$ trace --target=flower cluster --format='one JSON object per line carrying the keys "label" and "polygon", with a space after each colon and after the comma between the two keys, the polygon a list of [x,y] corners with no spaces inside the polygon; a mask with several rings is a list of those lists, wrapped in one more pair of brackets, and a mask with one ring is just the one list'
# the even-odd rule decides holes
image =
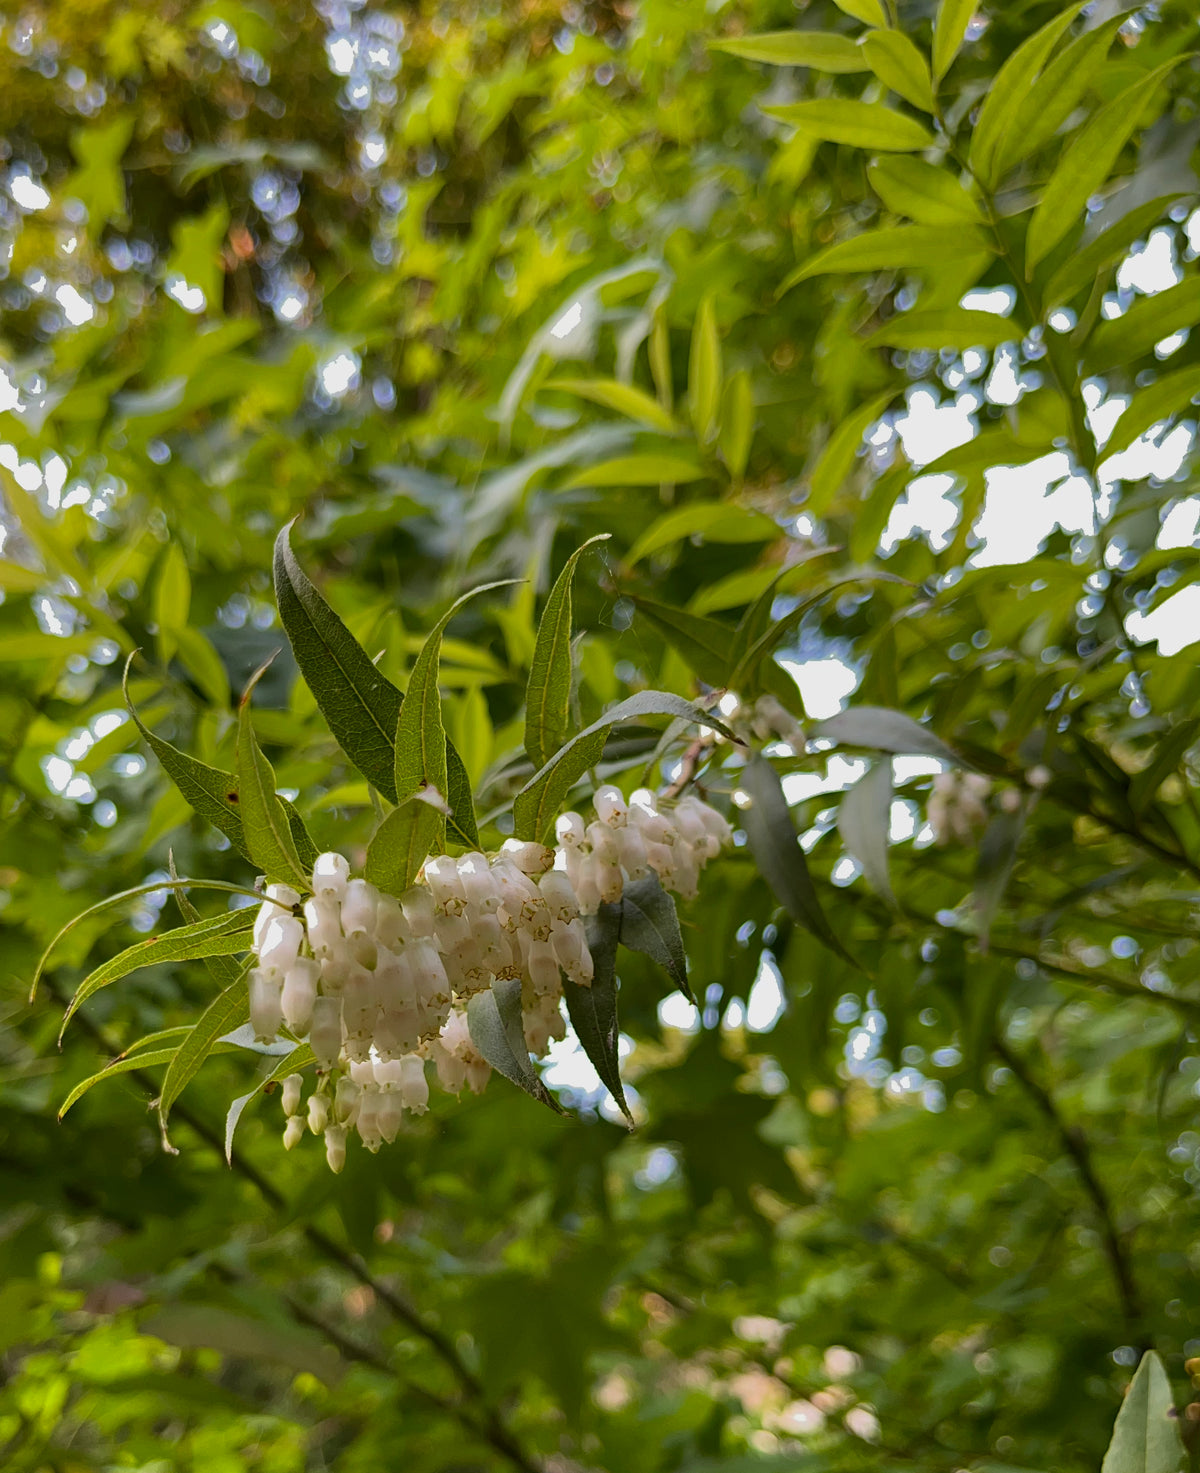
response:
{"label": "flower cluster", "polygon": [[988,820],[987,802],[992,786],[991,780],[982,774],[951,771],[936,775],[927,807],[928,819],[938,845],[946,845],[953,841],[965,846],[971,845]]}
{"label": "flower cluster", "polygon": [[509,839],[492,858],[480,853],[429,858],[416,884],[396,899],[364,879],[351,877],[348,861],[338,853],[321,854],[314,865],[310,898],[284,885],[269,885],[252,932],[256,963],[249,975],[250,1017],[256,1036],[268,1042],[282,1027],[310,1044],[318,1069],[317,1086],[304,1106],[302,1074],[293,1073],[284,1080],[285,1146],[294,1147],[307,1129],[324,1138],[329,1166],[342,1169],[348,1132],[354,1130],[371,1151],[396,1137],[405,1110],[421,1115],[428,1105],[427,1060],[446,1091],[483,1090],[491,1070],[470,1039],[465,1008],[470,997],[501,979],[521,979],[525,1043],[540,1058],[566,1031],[561,1007],[563,973],[579,986],[590,986],[594,970],[583,917],[620,898],[626,883],[656,874],[664,887],[694,897],[700,870],[731,836],[723,816],[692,795],[662,811],[651,792],[639,789],[627,803],[617,788],[605,785],[594,794],[595,820],[567,812],[556,822],[557,848]]}

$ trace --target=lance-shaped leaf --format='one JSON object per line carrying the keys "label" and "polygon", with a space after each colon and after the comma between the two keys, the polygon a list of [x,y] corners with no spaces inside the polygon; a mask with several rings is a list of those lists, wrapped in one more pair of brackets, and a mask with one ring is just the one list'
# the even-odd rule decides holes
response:
{"label": "lance-shaped leaf", "polygon": [[[292,523],[283,529],[276,540],[274,562],[275,591],[281,619],[302,675],[333,734],[349,759],[388,800],[395,802],[395,734],[403,698],[401,692],[383,676],[301,569],[289,544]],[[452,743],[447,742],[447,780],[443,789],[453,815],[449,823],[457,839],[470,848],[478,847],[469,775]]]}
{"label": "lance-shaped leaf", "polygon": [[893,788],[892,767],[889,759],[875,764],[842,797],[838,812],[838,831],[847,851],[859,864],[869,884],[890,905],[896,908],[896,900],[890,883],[888,849]]}
{"label": "lance-shaped leaf", "polygon": [[566,740],[569,733],[569,709],[572,680],[571,636],[573,617],[572,583],[580,559],[589,546],[608,539],[610,534],[601,534],[588,540],[571,555],[551,590],[538,628],[526,692],[525,749],[535,767],[542,767]]}
{"label": "lance-shaped leaf", "polygon": [[165,1141],[170,1110],[183,1090],[213,1051],[219,1039],[249,1017],[249,995],[245,975],[245,970],[211,1001],[171,1058],[157,1104],[160,1129]]}
{"label": "lance-shaped leaf", "polygon": [[1118,420],[1110,438],[1103,448],[1102,455],[1106,457],[1125,449],[1149,429],[1173,415],[1190,408],[1193,400],[1200,392],[1200,367],[1192,366],[1169,374],[1137,392]]}
{"label": "lance-shaped leaf", "polygon": [[620,942],[630,949],[645,955],[664,968],[673,983],[690,1001],[695,1002],[687,976],[687,962],[674,899],[664,890],[657,876],[651,874],[642,879],[628,883],[625,887],[620,904]]}
{"label": "lance-shaped leaf", "polygon": [[1027,806],[1023,805],[1016,813],[1001,813],[992,818],[980,841],[973,894],[973,901],[981,949],[987,952],[992,925],[1002,903],[1016,859],[1027,816]]}
{"label": "lance-shaped leaf", "polygon": [[929,60],[909,37],[899,30],[887,29],[870,31],[859,43],[871,69],[884,85],[922,111],[933,114],[935,108]]}
{"label": "lance-shaped leaf", "polygon": [[889,389],[866,403],[840,423],[829,439],[812,474],[810,482],[809,505],[815,515],[825,515],[854,464],[866,433],[895,397],[895,390]]}
{"label": "lance-shaped leaf", "polygon": [[763,33],[709,43],[709,49],[726,53],[745,60],[781,66],[802,66],[830,73],[850,73],[868,70],[868,64],[859,47],[848,37],[835,32],[795,29]]}
{"label": "lance-shaped leaf", "polygon": [[[204,961],[206,969],[222,990],[229,987],[241,974],[241,967],[227,955],[206,957]],[[199,922],[202,918],[184,889],[174,890],[175,900],[185,923],[192,924]],[[179,877],[175,865],[173,851],[168,850],[168,869],[172,881],[178,881]]]}
{"label": "lance-shaped leaf", "polygon": [[881,707],[863,705],[848,709],[813,725],[809,732],[810,738],[829,740],[841,745],[858,746],[896,754],[923,754],[958,764],[962,759],[927,727],[900,712]]}
{"label": "lance-shaped leaf", "polygon": [[935,141],[927,129],[909,116],[881,104],[831,98],[810,100],[762,108],[765,113],[818,139],[865,149],[902,152],[921,151],[932,146]]}
{"label": "lance-shaped leaf", "polygon": [[[956,260],[965,254],[988,255],[995,250],[984,231],[959,222],[951,234],[944,226],[914,225],[887,226],[865,231],[820,251],[789,275],[779,290],[779,295],[798,282],[823,274],[856,274],[912,268],[936,271],[941,263]],[[959,186],[953,185],[968,203],[970,198]]]}
{"label": "lance-shaped leaf", "polygon": [[1191,278],[1152,296],[1141,299],[1119,318],[1101,322],[1094,330],[1085,350],[1085,360],[1089,367],[1108,369],[1131,362],[1149,353],[1158,342],[1180,330],[1192,328],[1200,318],[1200,279]]}
{"label": "lance-shaped leaf", "polygon": [[252,693],[266,666],[252,676],[239,705],[236,756],[239,803],[247,845],[254,863],[262,869],[269,879],[288,882],[305,894],[311,887],[311,869],[306,870],[299,857],[288,816],[277,796],[274,770],[257,743],[251,720],[250,707]]}
{"label": "lance-shaped leaf", "polygon": [[939,82],[948,70],[963,42],[968,27],[976,12],[976,0],[941,0],[934,25],[932,65],[934,79]]}
{"label": "lance-shaped leaf", "polygon": [[920,159],[902,155],[890,155],[870,162],[867,171],[869,182],[890,211],[927,226],[982,225],[984,217],[979,205],[954,174]]}
{"label": "lance-shaped leaf", "polygon": [[742,785],[751,801],[741,816],[756,863],[784,910],[838,955],[852,964],[857,965],[829,924],[815,890],[778,775],[768,761],[756,755],[748,764],[742,776]]}
{"label": "lance-shaped leaf", "polygon": [[619,1067],[619,1032],[615,962],[621,922],[621,905],[619,901],[616,905],[602,905],[596,915],[587,917],[585,923],[594,972],[591,984],[584,987],[565,977],[563,990],[571,1022],[588,1059],[632,1127],[633,1119],[624,1096]]}
{"label": "lance-shaped leaf", "polygon": [[129,667],[134,657],[132,653],[126,663],[122,685],[126,705],[139,732],[179,791],[196,813],[219,829],[242,855],[253,863],[246,840],[240,811],[236,780],[229,774],[214,768],[186,754],[148,729],[141,720],[129,697],[128,690]]}
{"label": "lance-shaped leaf", "polygon": [[254,908],[243,908],[196,922],[134,944],[94,969],[79,985],[64,1015],[60,1036],[79,1007],[101,989],[143,967],[163,962],[199,959],[208,956],[229,955],[248,950],[255,914]]}
{"label": "lance-shaped leaf", "polygon": [[688,396],[691,419],[698,441],[702,444],[713,438],[716,433],[722,386],[722,368],[720,343],[711,296],[706,296],[701,302],[692,332],[689,361]]}
{"label": "lance-shaped leaf", "polygon": [[516,837],[539,840],[553,822],[569,789],[601,756],[609,728],[621,722],[633,721],[654,715],[684,717],[697,724],[707,725],[733,740],[739,740],[721,721],[701,708],[669,692],[643,690],[621,702],[567,742],[558,751],[517,794],[513,807]]}
{"label": "lance-shaped leaf", "polygon": [[959,350],[993,348],[1020,338],[1023,331],[1009,319],[994,313],[957,307],[899,312],[867,339],[868,344],[906,349],[954,348]]}
{"label": "lance-shaped leaf", "polygon": [[1101,1473],[1180,1473],[1187,1464],[1187,1454],[1173,1405],[1170,1384],[1159,1356],[1152,1350],[1144,1354],[1119,1410],[1110,1444],[1104,1458]]}
{"label": "lance-shaped leaf", "polygon": [[578,396],[666,434],[679,434],[680,427],[668,410],[644,391],[634,386],[611,379],[560,378],[547,382],[544,387],[548,390],[557,390]]}
{"label": "lance-shaped leaf", "polygon": [[364,876],[384,892],[398,896],[412,885],[422,864],[444,831],[444,800],[440,801],[431,789],[411,796],[385,817],[368,845]]}
{"label": "lance-shaped leaf", "polygon": [[140,1053],[119,1059],[77,1084],[69,1093],[58,1111],[57,1118],[61,1121],[74,1104],[96,1085],[118,1075],[170,1062],[176,1053],[174,1047]]}
{"label": "lance-shaped leaf", "polygon": [[315,1062],[315,1056],[309,1044],[299,1044],[291,1050],[261,1078],[252,1090],[232,1101],[227,1112],[225,1128],[225,1151],[227,1162],[231,1161],[235,1131],[245,1108],[260,1094],[292,1073],[301,1071]]}
{"label": "lance-shaped leaf", "polygon": [[472,996],[467,1005],[468,1028],[473,1043],[487,1063],[533,1098],[559,1114],[564,1113],[554,1097],[548,1092],[530,1061],[524,1034],[521,1010],[521,983],[519,978],[493,981],[492,987]]}
{"label": "lance-shaped leaf", "polygon": [[1091,288],[1097,274],[1123,258],[1134,243],[1145,236],[1154,225],[1165,219],[1171,206],[1180,196],[1168,193],[1135,207],[1088,243],[1072,253],[1055,271],[1046,285],[1043,295],[1047,308],[1063,305],[1079,293]]}
{"label": "lance-shaped leaf", "polygon": [[[398,718],[395,740],[394,792],[399,803],[421,791],[430,791],[448,799],[452,812],[469,815],[469,831],[475,830],[473,806],[468,792],[465,809],[450,791],[450,756],[443,722],[438,684],[442,636],[451,619],[466,602],[484,592],[509,585],[514,579],[479,586],[455,601],[430,632],[415,662]],[[434,828],[434,843],[438,842],[445,829],[444,820],[439,817]],[[418,823],[411,832],[410,839],[415,839],[424,831]]]}
{"label": "lance-shaped leaf", "polygon": [[632,594],[632,599],[640,614],[652,623],[685,661],[697,677],[710,686],[721,687],[726,683],[731,669],[730,658],[734,640],[734,629],[716,620]]}

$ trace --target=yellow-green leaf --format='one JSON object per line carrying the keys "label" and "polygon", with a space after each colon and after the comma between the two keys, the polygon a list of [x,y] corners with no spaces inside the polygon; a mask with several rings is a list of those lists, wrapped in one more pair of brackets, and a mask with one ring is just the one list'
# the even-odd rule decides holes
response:
{"label": "yellow-green leaf", "polygon": [[558,390],[586,399],[665,434],[678,434],[680,428],[672,415],[655,399],[639,388],[610,379],[595,379],[562,378],[549,381],[544,387],[548,390]]}
{"label": "yellow-green leaf", "polygon": [[722,386],[722,373],[720,344],[711,297],[706,297],[701,303],[693,329],[689,361],[688,397],[691,420],[698,440],[703,444],[714,437],[717,427]]}
{"label": "yellow-green leaf", "polygon": [[933,146],[933,135],[917,121],[882,104],[842,99],[814,99],[762,109],[768,115],[825,141],[867,149],[900,152],[920,151]]}
{"label": "yellow-green leaf", "polygon": [[954,175],[945,168],[932,165],[921,159],[900,155],[892,155],[870,162],[867,170],[869,182],[889,210],[896,214],[904,215],[921,225],[958,227],[964,224],[984,224],[984,217],[978,203]]}
{"label": "yellow-green leaf", "polygon": [[710,49],[727,53],[742,59],[774,65],[803,66],[831,73],[852,73],[868,69],[866,60],[853,40],[838,33],[808,30],[788,30],[764,33],[710,43]]}
{"label": "yellow-green leaf", "polygon": [[935,107],[929,61],[910,38],[900,31],[876,29],[866,33],[860,44],[870,68],[884,85],[922,111],[933,114]]}
{"label": "yellow-green leaf", "polygon": [[977,0],[942,0],[935,20],[932,59],[934,80],[939,83],[949,69],[963,42],[968,27],[977,9]]}

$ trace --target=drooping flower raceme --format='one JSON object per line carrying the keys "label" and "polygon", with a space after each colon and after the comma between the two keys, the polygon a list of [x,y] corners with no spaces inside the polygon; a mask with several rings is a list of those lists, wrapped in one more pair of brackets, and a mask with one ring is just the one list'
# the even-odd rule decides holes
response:
{"label": "drooping flower raceme", "polygon": [[629,801],[613,786],[596,790],[593,822],[571,811],[556,821],[556,848],[509,839],[496,855],[431,856],[415,884],[397,899],[351,873],[347,859],[332,851],[317,858],[307,899],[285,885],[270,885],[252,931],[256,963],[249,974],[250,1019],[259,1040],[271,1041],[283,1026],[298,1039],[307,1040],[317,1063],[317,1085],[305,1103],[301,1073],[287,1075],[281,1092],[286,1122],[284,1144],[290,1150],[308,1130],[324,1138],[329,1166],[340,1172],[351,1130],[371,1151],[395,1138],[406,1110],[419,1115],[428,1107],[427,1060],[446,1091],[483,1090],[491,1070],[471,1040],[465,1008],[469,999],[498,980],[520,979],[524,1039],[530,1053],[541,1058],[564,1033],[562,973],[580,987],[592,984],[593,964],[583,917],[621,898],[625,884],[656,874],[663,887],[693,898],[700,870],[730,838],[730,827],[717,811],[690,794],[663,811],[650,790],[637,790]]}

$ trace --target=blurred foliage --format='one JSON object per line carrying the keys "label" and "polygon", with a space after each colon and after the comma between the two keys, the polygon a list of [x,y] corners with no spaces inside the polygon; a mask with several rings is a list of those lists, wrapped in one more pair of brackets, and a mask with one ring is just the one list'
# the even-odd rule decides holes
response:
{"label": "blurred foliage", "polygon": [[[63,0],[5,12],[0,33],[0,432],[0,912],[5,958],[0,1034],[0,1464],[6,1469],[646,1470],[1096,1469],[1140,1350],[1162,1355],[1194,1469],[1200,1460],[1188,1370],[1200,1371],[1197,885],[1200,878],[1196,640],[1169,654],[1127,632],[1198,576],[1196,536],[1162,537],[1186,512],[1200,375],[1196,257],[1197,21],[1187,0],[1143,6],[955,3],[920,0],[646,0],[374,8],[340,0],[128,4]],[[479,1100],[441,1101],[377,1158],[353,1150],[344,1177],[278,1145],[275,1111],[248,1109],[229,1171],[219,1128],[227,1100],[253,1086],[254,1058],[215,1056],[176,1106],[169,1155],[147,1110],[158,1072],[128,1072],[55,1120],[67,1091],[143,1034],[192,1022],[213,991],[202,966],[164,963],[96,996],[55,1051],[61,1012],[93,949],[107,955],[175,918],[165,889],[70,933],[32,1007],[26,997],[37,956],[64,921],[106,895],[178,873],[249,884],[253,868],[186,808],[125,718],[118,670],[137,648],[129,694],[148,728],[211,764],[232,766],[235,694],[282,639],[269,588],[273,536],[294,517],[306,567],[384,672],[401,687],[425,633],[464,588],[498,578],[528,581],[465,607],[442,650],[447,729],[465,759],[485,833],[498,842],[525,779],[523,693],[541,599],[574,548],[605,531],[575,580],[579,725],[643,687],[774,697],[760,741],[792,807],[834,953],[743,849],[713,867],[682,917],[700,1013],[689,1029],[645,957],[621,957],[625,1071],[642,1123],[628,1134],[599,1090],[563,1089],[577,1111],[558,1119],[497,1079]],[[376,820],[367,787],[333,743],[285,648],[256,691],[256,732],[317,841],[359,856]],[[860,724],[806,742],[799,690],[774,655],[803,670],[850,668],[859,705],[907,713],[991,781],[930,794],[933,761],[896,764],[894,801],[829,746],[891,750]],[[1030,560],[980,566],[981,523],[1032,515],[989,469],[1037,462],[1089,503],[1082,527],[1054,526]],[[739,754],[684,739],[661,757],[664,782],[682,760],[710,793],[742,792]],[[897,428],[906,401],[978,432],[928,465]],[[1170,256],[1177,285],[1137,291],[1117,268],[1147,238]],[[1187,442],[1162,480],[1111,451],[1166,434]],[[634,780],[655,751],[644,730],[610,742],[603,770]],[[919,531],[933,473],[946,476],[949,531]]]}

